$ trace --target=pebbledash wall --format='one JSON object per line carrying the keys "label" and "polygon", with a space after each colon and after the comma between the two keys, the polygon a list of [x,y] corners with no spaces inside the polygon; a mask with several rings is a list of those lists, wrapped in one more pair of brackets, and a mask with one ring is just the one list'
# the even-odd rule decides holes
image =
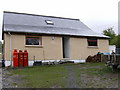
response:
{"label": "pebbledash wall", "polygon": [[[34,60],[34,56],[35,56],[35,60],[61,60],[62,58],[62,45],[61,41],[62,43],[62,38],[58,36],[57,37],[56,35],[54,40],[52,40],[52,36],[42,36],[42,46],[26,46],[25,43],[25,36],[27,35],[21,34],[12,34],[12,54],[14,50],[14,49],[21,50],[26,50],[28,51],[28,55],[29,55],[28,59],[32,61]],[[8,61],[10,60],[10,37],[9,35],[5,33],[4,35],[5,47],[5,60]],[[8,62],[7,64],[9,64]]]}
{"label": "pebbledash wall", "polygon": [[[25,45],[25,41],[26,35],[24,34],[12,34],[12,54],[14,50],[14,49],[21,50],[28,50],[28,52],[29,58],[28,56],[29,61],[29,65],[30,67],[33,63],[34,57],[35,55],[35,60],[62,60],[63,58],[62,40],[62,36],[54,36],[54,40],[52,40],[52,34],[51,36],[47,36],[47,35],[42,36],[42,46],[27,46]],[[108,39],[98,39],[98,47],[88,47],[87,38],[79,37],[75,37],[71,36],[70,39],[71,55],[71,60],[78,60],[83,59],[83,60],[87,58],[87,56],[96,54],[98,52],[103,52],[108,53],[109,51],[109,43]],[[9,65],[10,63],[10,36],[6,33],[4,33],[5,49],[4,47],[5,54],[4,58],[5,56],[6,65]]]}

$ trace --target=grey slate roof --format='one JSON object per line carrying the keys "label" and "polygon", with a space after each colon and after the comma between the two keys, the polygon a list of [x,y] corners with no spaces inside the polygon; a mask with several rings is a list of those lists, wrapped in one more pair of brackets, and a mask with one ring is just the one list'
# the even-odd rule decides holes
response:
{"label": "grey slate roof", "polygon": [[[109,38],[109,37],[96,33],[89,28],[78,19],[63,18],[59,17],[45,16],[39,15],[35,15],[19,13],[8,12],[4,12],[3,27],[4,28],[3,32],[14,32],[31,33],[37,33],[48,34],[65,35],[82,36],[89,36],[100,37]],[[50,25],[46,24],[45,20],[51,20],[54,24],[55,25]]]}

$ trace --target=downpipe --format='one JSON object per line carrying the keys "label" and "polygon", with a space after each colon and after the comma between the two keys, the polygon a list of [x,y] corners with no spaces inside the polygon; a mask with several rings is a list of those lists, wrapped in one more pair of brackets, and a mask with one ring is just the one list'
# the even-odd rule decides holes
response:
{"label": "downpipe", "polygon": [[11,60],[12,54],[12,36],[10,32],[7,33],[10,35],[10,66],[12,66],[12,58]]}

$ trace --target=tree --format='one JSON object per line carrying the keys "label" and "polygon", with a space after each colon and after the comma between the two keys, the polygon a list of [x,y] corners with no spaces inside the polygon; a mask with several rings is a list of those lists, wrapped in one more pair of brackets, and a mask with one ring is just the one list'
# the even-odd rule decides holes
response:
{"label": "tree", "polygon": [[117,39],[118,45],[117,49],[118,48],[120,48],[120,35],[118,35],[118,41]]}
{"label": "tree", "polygon": [[110,45],[116,45],[117,48],[120,48],[120,35],[116,36],[111,40]]}
{"label": "tree", "polygon": [[111,44],[111,40],[114,38],[115,38],[116,35],[113,29],[114,28],[108,28],[107,30],[103,30],[103,34],[110,37],[109,43]]}

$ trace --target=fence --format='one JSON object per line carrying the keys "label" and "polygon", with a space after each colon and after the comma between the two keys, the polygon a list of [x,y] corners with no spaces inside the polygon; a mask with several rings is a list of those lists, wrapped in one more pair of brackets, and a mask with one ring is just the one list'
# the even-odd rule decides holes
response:
{"label": "fence", "polygon": [[116,48],[116,54],[120,54],[120,48]]}
{"label": "fence", "polygon": [[120,64],[120,54],[112,54],[110,55],[102,55],[101,61],[104,62],[108,62],[108,61],[112,64]]}

